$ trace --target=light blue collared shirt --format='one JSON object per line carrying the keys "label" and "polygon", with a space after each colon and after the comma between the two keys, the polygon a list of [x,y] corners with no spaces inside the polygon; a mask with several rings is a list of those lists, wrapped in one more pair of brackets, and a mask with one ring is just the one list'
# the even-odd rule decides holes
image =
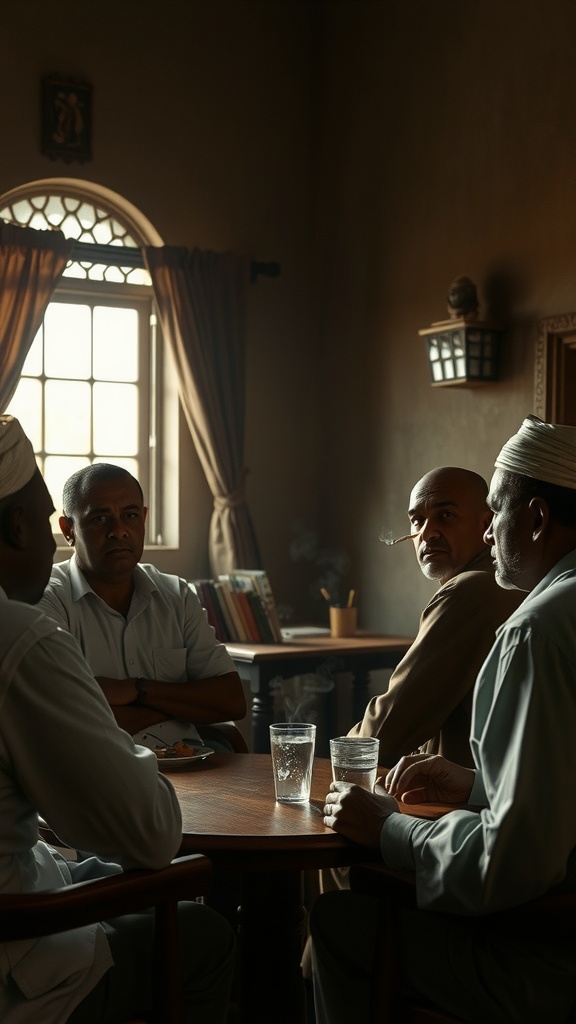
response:
{"label": "light blue collared shirt", "polygon": [[457,809],[434,823],[394,813],[385,821],[380,838],[383,857],[391,867],[416,871],[419,906],[429,909],[471,914],[493,911],[527,902],[556,886],[576,891],[576,602],[576,550],[561,559],[498,631],[493,648],[482,667],[476,684],[470,744],[478,770],[472,800],[484,799],[485,807],[480,814]]}
{"label": "light blue collared shirt", "polygon": [[[134,571],[134,592],[127,618],[111,608],[89,586],[73,555],[71,559],[53,567],[51,578],[39,607],[76,638],[94,675],[112,678],[144,678],[175,682],[203,679],[234,671],[235,667],[223,644],[219,643],[196,596],[184,579],[163,573],[151,564],[138,564]],[[162,742],[167,744],[186,737],[200,740],[193,724],[170,720],[170,725],[162,723]],[[148,730],[135,736],[136,741],[154,747],[159,745],[155,737],[148,738]]]}

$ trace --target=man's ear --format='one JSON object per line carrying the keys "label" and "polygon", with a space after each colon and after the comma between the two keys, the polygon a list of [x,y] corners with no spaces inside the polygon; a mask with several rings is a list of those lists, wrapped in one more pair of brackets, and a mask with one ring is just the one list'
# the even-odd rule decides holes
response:
{"label": "man's ear", "polygon": [[544,499],[537,497],[532,498],[529,504],[529,508],[532,518],[532,535],[534,540],[541,537],[548,523],[550,518],[548,505]]}
{"label": "man's ear", "polygon": [[0,530],[3,542],[9,547],[20,551],[25,549],[27,545],[28,529],[23,506],[19,504],[13,504],[5,507],[0,518]]}
{"label": "man's ear", "polygon": [[63,515],[59,517],[59,523],[60,529],[66,541],[72,546],[74,545],[74,536],[73,521],[68,516]]}

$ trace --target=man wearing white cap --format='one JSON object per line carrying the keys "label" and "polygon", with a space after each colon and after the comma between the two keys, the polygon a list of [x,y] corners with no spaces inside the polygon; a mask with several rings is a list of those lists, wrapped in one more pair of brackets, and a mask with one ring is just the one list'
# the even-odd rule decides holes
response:
{"label": "man wearing white cap", "polygon": [[[181,844],[180,810],[172,787],[158,771],[155,754],[138,746],[117,726],[104,695],[91,674],[76,641],[33,605],[39,601],[50,574],[55,546],[49,520],[54,508],[35,461],[32,446],[13,416],[0,416],[0,793],[0,893],[39,891],[133,867],[159,868],[168,864]],[[150,915],[138,915],[41,939],[0,944],[0,1020],[5,1024],[103,1024],[142,1012],[148,1005],[146,954],[152,940]],[[227,922],[199,903],[181,905],[188,1019],[225,1022],[233,959],[233,938]],[[64,843],[99,854],[71,864],[38,839],[38,814],[45,818]]]}
{"label": "man wearing white cap", "polygon": [[[552,928],[527,930],[513,910],[550,891],[576,891],[576,471],[576,427],[547,424],[530,415],[498,454],[488,500],[494,518],[485,536],[492,549],[498,582],[530,593],[502,627],[477,679],[471,735],[476,770],[462,767],[437,756],[415,755],[403,758],[385,779],[386,794],[376,795],[336,782],[326,798],[325,823],[351,838],[380,849],[387,866],[415,873],[418,910],[404,912],[402,934],[404,986],[471,1024],[560,1024],[570,1019],[576,1000],[576,939]],[[378,966],[374,961],[376,913],[371,901],[354,893],[340,892],[320,897],[312,914],[318,1024],[368,1020],[369,979]],[[479,806],[481,811],[455,810],[435,822],[398,813],[394,796],[413,803],[431,801]],[[507,930],[490,914],[509,910]]]}

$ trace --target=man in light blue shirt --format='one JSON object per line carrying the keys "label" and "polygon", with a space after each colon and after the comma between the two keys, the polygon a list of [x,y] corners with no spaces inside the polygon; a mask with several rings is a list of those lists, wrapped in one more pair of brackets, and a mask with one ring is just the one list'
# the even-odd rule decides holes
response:
{"label": "man in light blue shirt", "polygon": [[[576,428],[546,424],[529,416],[499,454],[487,501],[494,514],[485,539],[492,549],[499,585],[530,593],[501,628],[476,683],[471,740],[476,769],[457,766],[439,756],[415,755],[403,758],[385,779],[386,795],[371,794],[341,783],[333,784],[325,802],[325,823],[354,840],[379,848],[388,866],[414,872],[419,910],[405,913],[402,935],[404,985],[461,1019],[474,1024],[559,1024],[568,1020],[576,1001],[576,941],[549,934],[500,933],[487,914],[520,906],[552,890],[576,891],[576,512]],[[367,1020],[369,979],[378,966],[373,960],[376,921],[372,901],[353,893],[333,893],[319,899],[312,915],[318,1024]],[[479,805],[482,811],[454,810],[436,822],[397,813],[396,797],[412,803],[427,801]]]}
{"label": "man in light blue shirt", "polygon": [[185,741],[201,744],[201,726],[244,717],[247,709],[241,681],[224,645],[218,643],[197,598],[185,580],[139,562],[143,550],[147,510],[138,481],[123,468],[99,462],[78,471],[64,484],[64,513],[59,520],[62,533],[75,552],[70,560],[54,566],[40,608],[77,639],[90,667],[108,699],[118,724],[132,735],[135,741],[154,749]]}

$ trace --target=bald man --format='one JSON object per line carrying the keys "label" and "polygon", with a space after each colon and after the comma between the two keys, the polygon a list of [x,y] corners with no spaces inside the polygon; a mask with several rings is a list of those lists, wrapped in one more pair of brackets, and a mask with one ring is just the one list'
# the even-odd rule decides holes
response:
{"label": "bald man", "polygon": [[492,518],[486,503],[488,486],[481,476],[468,470],[454,467],[440,467],[426,474],[414,487],[410,496],[408,512],[416,555],[423,574],[441,586],[423,611],[417,638],[392,675],[387,692],[369,701],[362,721],[349,731],[352,736],[377,736],[380,741],[380,763],[392,766],[403,755],[414,752],[439,753],[466,766],[473,764],[469,741],[473,686],[478,672],[494,641],[496,630],[518,606],[525,595],[516,590],[505,591],[496,584],[490,553],[483,536]]}

